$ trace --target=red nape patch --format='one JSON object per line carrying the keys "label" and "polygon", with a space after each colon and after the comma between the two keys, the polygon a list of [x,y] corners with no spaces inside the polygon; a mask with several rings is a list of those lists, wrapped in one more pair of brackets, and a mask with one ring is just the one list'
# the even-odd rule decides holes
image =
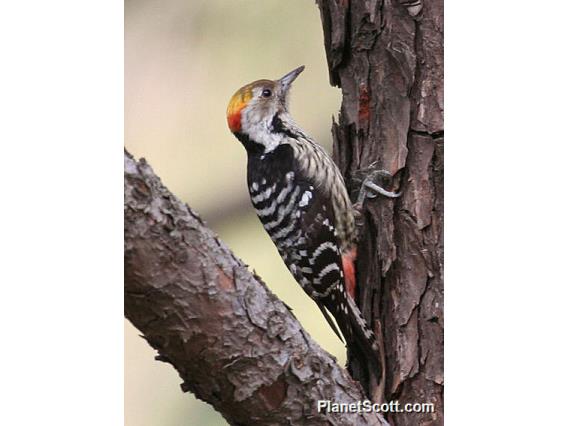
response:
{"label": "red nape patch", "polygon": [[232,132],[239,132],[241,129],[241,114],[240,110],[232,114],[227,117],[228,126]]}
{"label": "red nape patch", "polygon": [[355,300],[356,281],[355,272],[355,261],[357,254],[356,248],[354,248],[350,251],[342,255],[342,262],[343,270],[345,278],[345,283],[347,291],[350,297]]}

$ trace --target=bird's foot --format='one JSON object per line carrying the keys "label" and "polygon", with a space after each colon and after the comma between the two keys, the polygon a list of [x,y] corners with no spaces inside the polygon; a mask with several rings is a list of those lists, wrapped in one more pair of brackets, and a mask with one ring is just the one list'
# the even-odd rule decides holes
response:
{"label": "bird's foot", "polygon": [[402,194],[390,191],[389,191],[378,185],[376,182],[380,180],[391,179],[392,177],[391,173],[386,170],[380,169],[377,167],[376,163],[372,163],[368,168],[357,171],[354,175],[354,181],[361,184],[356,203],[355,203],[354,207],[360,211],[366,198],[371,198],[369,199],[376,198],[379,194],[389,198],[397,198]]}
{"label": "bird's foot", "polygon": [[376,163],[372,163],[368,168],[356,171],[353,176],[353,180],[356,185],[360,184],[357,200],[353,205],[355,219],[357,227],[361,227],[362,225],[363,207],[365,200],[375,198],[379,195],[382,195],[388,198],[397,198],[402,194],[391,191],[389,191],[377,184],[378,181],[392,179],[392,174],[386,170],[381,169],[376,166]]}

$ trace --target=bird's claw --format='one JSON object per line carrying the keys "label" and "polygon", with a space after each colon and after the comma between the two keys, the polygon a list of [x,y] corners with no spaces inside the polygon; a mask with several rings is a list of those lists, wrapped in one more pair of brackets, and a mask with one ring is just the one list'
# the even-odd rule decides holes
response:
{"label": "bird's claw", "polygon": [[373,181],[367,181],[363,184],[366,189],[376,192],[373,194],[368,191],[366,197],[369,198],[374,198],[379,194],[380,194],[389,198],[395,198],[400,197],[401,193],[397,193],[390,191],[388,191],[372,182]]}
{"label": "bird's claw", "polygon": [[365,199],[368,198],[376,198],[379,194],[389,198],[397,198],[402,194],[386,190],[374,182],[379,178],[392,178],[392,174],[386,170],[376,168],[374,163],[365,170],[368,172],[362,182],[357,201],[354,205],[361,208]]}

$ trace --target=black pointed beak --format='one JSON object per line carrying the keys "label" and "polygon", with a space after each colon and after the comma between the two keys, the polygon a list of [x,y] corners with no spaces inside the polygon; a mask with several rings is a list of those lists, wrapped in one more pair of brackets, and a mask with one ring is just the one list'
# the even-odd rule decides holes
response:
{"label": "black pointed beak", "polygon": [[280,79],[278,81],[285,92],[288,91],[291,86],[292,83],[305,68],[305,66],[303,65],[293,70],[285,75]]}

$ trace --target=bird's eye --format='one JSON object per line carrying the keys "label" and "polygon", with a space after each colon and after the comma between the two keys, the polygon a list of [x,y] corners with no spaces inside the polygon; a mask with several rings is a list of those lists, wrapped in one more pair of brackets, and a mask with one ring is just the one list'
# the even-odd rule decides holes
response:
{"label": "bird's eye", "polygon": [[262,92],[262,96],[265,97],[269,97],[273,94],[272,93],[270,89],[264,89]]}

